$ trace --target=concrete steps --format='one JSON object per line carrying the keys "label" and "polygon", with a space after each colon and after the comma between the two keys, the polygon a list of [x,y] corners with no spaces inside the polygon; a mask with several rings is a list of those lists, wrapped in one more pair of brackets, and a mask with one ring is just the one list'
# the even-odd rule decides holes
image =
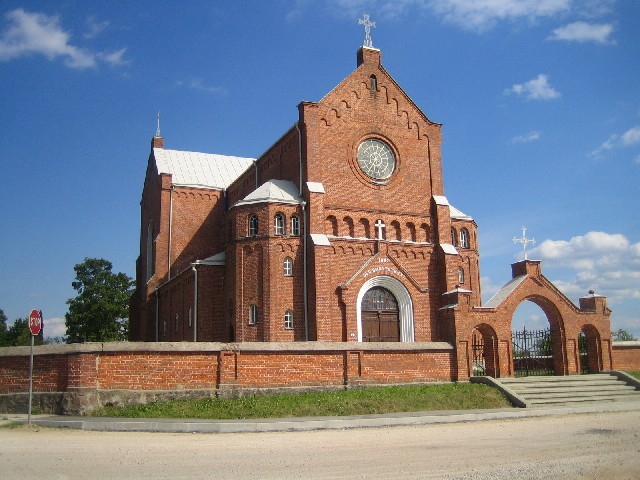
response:
{"label": "concrete steps", "polygon": [[534,376],[518,378],[505,378],[495,379],[495,382],[500,384],[507,391],[524,401],[526,407],[568,405],[573,405],[591,402],[640,401],[640,382],[624,373],[616,372],[595,374],[563,376]]}

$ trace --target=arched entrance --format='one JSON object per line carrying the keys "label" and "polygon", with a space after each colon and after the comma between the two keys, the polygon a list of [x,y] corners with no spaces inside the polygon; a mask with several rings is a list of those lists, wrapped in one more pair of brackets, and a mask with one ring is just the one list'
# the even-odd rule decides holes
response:
{"label": "arched entrance", "polygon": [[531,302],[537,306],[547,321],[537,325],[516,327],[514,325],[515,311],[512,320],[512,360],[513,372],[516,377],[539,375],[564,375],[568,373],[567,369],[565,337],[563,320],[558,309],[550,299],[536,295],[525,298],[518,308],[526,301]]}
{"label": "arched entrance", "polygon": [[473,329],[471,337],[472,355],[471,376],[490,376],[496,378],[500,376],[499,368],[497,338],[495,331],[489,326],[485,324],[480,324]]}
{"label": "arched entrance", "polygon": [[601,357],[602,359],[600,337],[598,331],[593,325],[585,325],[580,332],[578,339],[579,362],[580,368],[580,373],[584,374],[589,373],[597,373],[602,370]]}
{"label": "arched entrance", "polygon": [[[379,276],[367,280],[362,286],[358,294],[356,303],[357,315],[358,341],[390,341],[414,342],[414,327],[413,306],[411,298],[407,289],[400,281],[393,277],[387,276]],[[382,326],[382,335],[375,334],[375,323],[379,321],[378,332]],[[392,324],[397,321],[397,339],[394,335]],[[374,308],[378,306],[385,306],[385,301],[388,308]],[[382,338],[390,338],[394,336],[395,340],[387,340]],[[365,340],[365,326],[368,330]],[[395,307],[392,305],[395,300]],[[380,340],[373,340],[380,337]]]}
{"label": "arched entrance", "polygon": [[397,301],[394,295],[388,289],[378,286],[372,288],[366,292],[361,302],[362,334],[362,340],[365,342],[396,342],[400,340],[399,316],[399,310]]}

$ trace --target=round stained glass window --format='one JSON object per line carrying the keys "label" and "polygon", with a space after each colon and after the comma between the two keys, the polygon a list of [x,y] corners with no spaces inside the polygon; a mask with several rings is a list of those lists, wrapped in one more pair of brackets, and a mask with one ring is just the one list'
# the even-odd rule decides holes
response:
{"label": "round stained glass window", "polygon": [[393,174],[396,163],[395,155],[389,145],[378,139],[371,138],[362,142],[358,149],[358,162],[362,170],[370,177],[376,180],[386,180]]}

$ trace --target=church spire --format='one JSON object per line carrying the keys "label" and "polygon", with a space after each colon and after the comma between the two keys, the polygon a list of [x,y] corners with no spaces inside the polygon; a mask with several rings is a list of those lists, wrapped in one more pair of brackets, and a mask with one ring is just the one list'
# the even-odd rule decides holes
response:
{"label": "church spire", "polygon": [[157,127],[155,137],[161,137],[160,124],[160,111],[158,111],[157,114]]}
{"label": "church spire", "polygon": [[153,138],[152,143],[152,148],[164,148],[164,140],[162,136],[161,137],[160,122],[160,111],[158,111],[157,114],[157,125],[156,132]]}

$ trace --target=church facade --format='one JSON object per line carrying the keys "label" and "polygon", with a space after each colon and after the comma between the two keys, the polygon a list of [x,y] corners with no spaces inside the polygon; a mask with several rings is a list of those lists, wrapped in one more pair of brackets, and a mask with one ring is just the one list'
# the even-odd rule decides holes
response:
{"label": "church facade", "polygon": [[[136,271],[136,290],[131,300],[130,333],[131,341],[258,342],[393,342],[418,349],[443,343],[455,349],[455,379],[473,375],[474,359],[481,357],[489,375],[512,375],[511,316],[521,301],[530,300],[541,306],[549,321],[554,350],[554,369],[557,374],[577,373],[580,364],[579,337],[587,335],[592,371],[611,367],[609,312],[604,297],[586,296],[577,308],[542,275],[539,262],[525,261],[512,265],[512,280],[487,304],[482,306],[477,229],[474,219],[453,206],[445,196],[441,157],[441,125],[429,119],[384,69],[379,50],[362,46],[357,52],[357,68],[318,102],[300,102],[297,122],[257,159],[170,150],[159,133],[153,138],[142,196],[140,250]],[[474,338],[481,338],[481,353],[474,352]]]}

